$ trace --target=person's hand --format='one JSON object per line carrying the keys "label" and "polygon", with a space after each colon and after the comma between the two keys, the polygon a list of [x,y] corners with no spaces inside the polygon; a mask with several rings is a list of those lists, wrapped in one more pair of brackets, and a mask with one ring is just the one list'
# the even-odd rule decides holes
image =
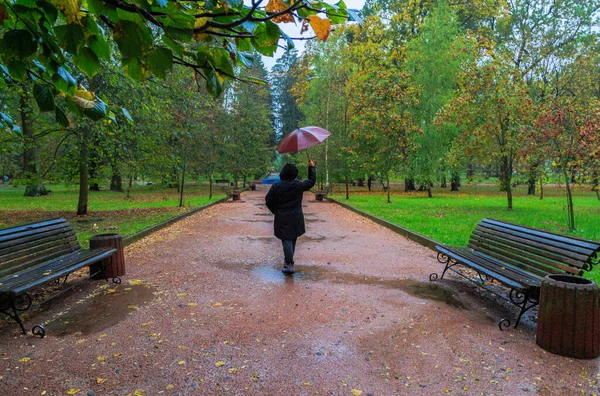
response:
{"label": "person's hand", "polygon": [[312,167],[316,166],[317,162],[312,160],[308,160],[308,166],[314,166]]}

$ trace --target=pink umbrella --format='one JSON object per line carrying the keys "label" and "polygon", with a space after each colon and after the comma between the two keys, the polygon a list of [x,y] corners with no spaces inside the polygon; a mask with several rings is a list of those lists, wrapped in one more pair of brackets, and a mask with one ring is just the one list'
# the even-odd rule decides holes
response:
{"label": "pink umbrella", "polygon": [[297,129],[285,136],[276,148],[277,151],[281,154],[295,152],[297,152],[319,144],[329,137],[330,132],[322,128],[314,126],[310,126]]}

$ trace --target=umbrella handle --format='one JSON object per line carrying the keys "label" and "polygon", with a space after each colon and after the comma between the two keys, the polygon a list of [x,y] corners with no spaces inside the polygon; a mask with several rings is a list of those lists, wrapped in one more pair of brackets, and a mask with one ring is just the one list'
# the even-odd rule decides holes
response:
{"label": "umbrella handle", "polygon": [[309,152],[308,147],[306,150],[306,153],[308,161],[310,161]]}

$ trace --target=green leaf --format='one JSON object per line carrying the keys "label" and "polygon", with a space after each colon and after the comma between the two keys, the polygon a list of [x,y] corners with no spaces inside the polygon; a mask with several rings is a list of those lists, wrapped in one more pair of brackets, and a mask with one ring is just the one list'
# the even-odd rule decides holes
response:
{"label": "green leaf", "polygon": [[73,77],[63,66],[59,66],[57,70],[57,74],[60,78],[66,82],[69,87],[74,86],[76,86],[76,81]]}
{"label": "green leaf", "polygon": [[113,36],[118,46],[120,51],[124,58],[141,58],[152,46],[152,36],[147,26],[141,26],[131,21],[121,20],[115,26],[113,30]]}
{"label": "green leaf", "polygon": [[254,47],[270,47],[278,44],[281,33],[280,28],[274,23],[270,21],[267,21],[263,24],[259,24],[256,28],[254,32],[256,37],[252,39]]}
{"label": "green leaf", "polygon": [[58,17],[58,11],[55,6],[48,2],[43,0],[38,0],[37,2],[37,6],[43,11],[47,21],[49,25],[54,25]]}
{"label": "green leaf", "polygon": [[121,108],[122,114],[123,112],[124,117],[132,123],[134,122],[134,121],[127,109],[123,108]]}
{"label": "green leaf", "polygon": [[88,40],[88,46],[96,53],[97,57],[105,60],[110,62],[110,55],[111,53],[109,45],[102,35],[95,36],[91,36]]}
{"label": "green leaf", "polygon": [[193,35],[193,31],[190,27],[190,29],[182,29],[171,27],[165,27],[165,34],[169,36],[171,39],[185,42],[189,41],[192,37]]}
{"label": "green leaf", "polygon": [[293,41],[285,32],[281,31],[281,36],[286,40],[287,44],[287,49],[290,50],[296,47]]}
{"label": "green leaf", "polygon": [[37,43],[32,35],[29,31],[20,29],[13,29],[5,33],[3,39],[4,50],[10,53],[5,55],[11,55],[20,58],[25,58],[35,53],[37,49]]}
{"label": "green leaf", "polygon": [[68,128],[70,125],[69,121],[66,115],[62,109],[60,107],[56,106],[55,111],[55,118],[58,124],[66,128]]}
{"label": "green leaf", "polygon": [[126,70],[128,75],[135,80],[140,81],[142,81],[144,77],[142,67],[138,59],[129,59],[125,64]]}
{"label": "green leaf", "polygon": [[206,81],[207,79],[206,85],[207,91],[214,97],[218,97],[222,93],[223,89],[222,85],[216,72],[212,69],[208,69],[205,74],[206,74]]}
{"label": "green leaf", "polygon": [[39,107],[42,112],[55,110],[54,94],[48,85],[42,84],[35,84],[33,88],[33,94],[36,101]]}
{"label": "green leaf", "polygon": [[27,80],[27,66],[24,61],[16,60],[11,60],[7,65],[10,75],[14,79],[21,81]]}
{"label": "green leaf", "polygon": [[226,0],[226,3],[232,8],[236,8],[242,5],[243,3],[243,1],[241,0]]}
{"label": "green leaf", "polygon": [[194,29],[195,20],[194,16],[183,11],[176,2],[168,2],[165,8],[166,16],[164,23],[166,27],[171,27],[179,29]]}
{"label": "green leaf", "polygon": [[65,100],[66,103],[68,107],[72,114],[79,116],[81,116],[81,109],[74,100],[70,97],[66,97]]}
{"label": "green leaf", "polygon": [[183,56],[183,47],[174,41],[169,37],[165,34],[163,34],[161,38],[164,44],[170,48],[178,55],[181,57]]}
{"label": "green leaf", "polygon": [[107,110],[106,105],[101,99],[97,98],[96,103],[93,108],[87,109],[83,109],[83,114],[94,121],[97,121],[103,118],[107,115]]}
{"label": "green leaf", "polygon": [[244,52],[238,52],[238,61],[245,66],[245,67],[250,68],[254,65],[254,58],[253,54],[251,54]]}
{"label": "green leaf", "polygon": [[147,59],[146,63],[150,71],[155,75],[161,78],[165,77],[167,71],[171,71],[173,64],[173,56],[172,51],[166,48],[157,48],[151,52]]}
{"label": "green leaf", "polygon": [[347,15],[348,15],[345,9],[338,9],[338,7],[337,6],[333,6],[326,3],[324,3],[324,7],[326,11],[327,11],[326,16],[331,20],[332,24],[339,24],[344,23],[347,19]]}
{"label": "green leaf", "polygon": [[87,77],[91,78],[101,70],[102,66],[98,57],[94,51],[91,48],[85,47],[80,50],[75,59],[75,62],[78,67]]}
{"label": "green leaf", "polygon": [[229,77],[234,75],[233,67],[230,61],[230,57],[228,51],[222,48],[212,48],[211,52],[214,62],[214,67],[218,69],[222,73],[223,73]]}
{"label": "green leaf", "polygon": [[45,73],[46,71],[46,67],[41,64],[37,59],[33,59],[32,62],[42,73]]}
{"label": "green leaf", "polygon": [[103,13],[104,7],[104,3],[100,0],[83,0],[83,6],[87,9],[93,14],[98,15]]}
{"label": "green leaf", "polygon": [[72,54],[77,54],[78,50],[85,40],[86,34],[82,26],[76,23],[71,24],[56,26],[54,30],[60,46],[68,52]]}

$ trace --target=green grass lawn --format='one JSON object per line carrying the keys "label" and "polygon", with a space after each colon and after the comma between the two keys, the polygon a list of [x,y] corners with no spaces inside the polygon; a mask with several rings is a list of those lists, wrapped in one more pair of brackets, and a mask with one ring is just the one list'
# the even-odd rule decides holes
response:
{"label": "green grass lawn", "polygon": [[185,186],[184,207],[179,207],[179,195],[175,189],[158,186],[134,186],[128,199],[125,193],[109,191],[105,185],[100,191],[90,191],[87,216],[77,216],[78,186],[46,185],[52,192],[46,196],[32,198],[23,196],[24,189],[5,185],[0,187],[0,228],[7,227],[54,217],[64,217],[71,223],[77,232],[80,243],[85,247],[89,246],[89,238],[97,233],[116,232],[124,236],[130,235],[150,226],[161,222],[194,208],[224,197],[220,189],[213,190],[213,198],[209,199],[208,186]]}
{"label": "green grass lawn", "polygon": [[[340,201],[446,244],[458,246],[466,246],[470,235],[476,224],[482,219],[487,217],[576,237],[600,241],[600,202],[587,186],[575,187],[574,200],[576,232],[569,232],[567,225],[566,197],[563,188],[546,186],[542,200],[535,196],[526,196],[526,187],[517,187],[513,193],[513,210],[508,212],[506,194],[498,191],[498,187],[492,185],[462,186],[459,192],[451,192],[447,189],[434,189],[432,198],[428,198],[425,192],[404,193],[392,190],[392,203],[388,205],[385,193],[380,191],[373,193],[364,192],[366,188],[355,188],[350,193],[350,199],[346,200],[341,188],[331,197]],[[600,267],[589,276],[600,283]]]}

